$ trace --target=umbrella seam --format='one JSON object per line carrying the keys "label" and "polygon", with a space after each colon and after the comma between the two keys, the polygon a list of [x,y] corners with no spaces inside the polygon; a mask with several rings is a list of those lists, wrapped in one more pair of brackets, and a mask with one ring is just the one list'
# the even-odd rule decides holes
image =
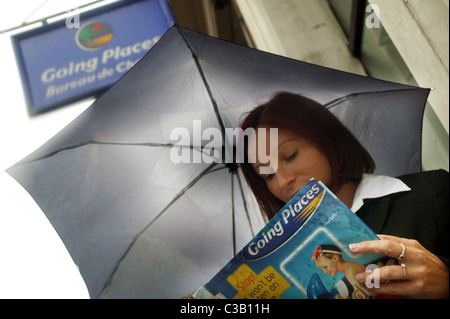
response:
{"label": "umbrella seam", "polygon": [[[328,109],[330,109],[340,104],[341,103],[360,95],[378,94],[383,93],[390,93],[408,91],[422,89],[424,88],[419,88],[415,87],[413,88],[406,88],[391,90],[376,91],[370,92],[366,92],[352,93],[342,97],[340,97],[325,104],[323,105]],[[426,90],[430,90],[428,89],[423,89]]]}
{"label": "umbrella seam", "polygon": [[231,204],[232,212],[231,216],[232,222],[232,233],[233,251],[233,255],[232,257],[236,255],[236,240],[235,213],[235,207],[234,188],[234,177],[233,177],[235,173],[232,173],[231,176]]}
{"label": "umbrella seam", "polygon": [[213,95],[209,84],[204,73],[204,72],[197,55],[196,54],[193,50],[189,43],[184,36],[180,29],[177,25],[174,26],[176,26],[179,33],[186,44],[191,53],[202,80],[205,87],[209,96],[215,113],[220,126],[222,131],[222,137],[224,140],[225,128],[225,127],[219,112],[217,104]]}
{"label": "umbrella seam", "polygon": [[236,173],[235,175],[236,175],[238,182],[241,195],[245,212],[246,212],[247,220],[248,220],[250,229],[253,238],[255,235],[255,233],[253,229],[252,224],[249,213],[248,209],[247,202],[245,199],[244,191],[243,189],[241,180],[239,174]]}
{"label": "umbrella seam", "polygon": [[203,177],[217,164],[215,162],[209,166],[194,179],[190,182],[179,192],[175,196],[161,211],[161,212],[156,215],[141,231],[136,234],[126,250],[122,256],[116,264],[102,290],[99,295],[100,296],[104,291],[112,282],[113,277],[122,262],[129,253],[134,245],[142,234],[163,215],[178,199],[182,197],[185,192],[191,188]]}
{"label": "umbrella seam", "polygon": [[125,146],[137,146],[160,147],[165,147],[169,148],[174,147],[184,147],[188,148],[195,149],[195,147],[191,145],[183,145],[168,143],[132,143],[110,142],[99,141],[93,140],[81,142],[80,143],[65,147],[52,152],[40,157],[27,161],[16,164],[17,165],[22,165],[31,163],[51,157],[59,153],[67,150],[71,150],[80,147],[90,145],[104,145]]}

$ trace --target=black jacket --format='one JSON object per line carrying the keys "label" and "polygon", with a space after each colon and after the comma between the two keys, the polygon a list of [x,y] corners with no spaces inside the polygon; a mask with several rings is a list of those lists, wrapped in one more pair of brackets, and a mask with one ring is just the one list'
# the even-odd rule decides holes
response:
{"label": "black jacket", "polygon": [[413,190],[386,196],[380,198],[364,200],[364,204],[356,213],[375,233],[380,234],[392,235],[405,238],[415,239],[427,249],[442,259],[448,265],[450,248],[449,243],[449,173],[443,170],[436,170],[397,177]]}

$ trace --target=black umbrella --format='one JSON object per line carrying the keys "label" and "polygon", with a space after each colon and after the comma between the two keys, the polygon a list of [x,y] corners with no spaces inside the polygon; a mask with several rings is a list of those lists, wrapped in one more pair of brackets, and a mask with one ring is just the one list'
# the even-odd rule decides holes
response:
{"label": "black umbrella", "polygon": [[[329,69],[239,46],[174,26],[143,59],[80,116],[43,146],[7,171],[29,191],[56,229],[81,272],[92,297],[145,298],[178,298],[193,291],[210,279],[264,225],[259,212],[236,164],[229,161],[231,148],[224,147],[227,155],[208,157],[212,146],[219,150],[222,140],[202,138],[201,132],[218,132],[223,140],[226,129],[237,127],[242,114],[270,98],[277,91],[288,91],[303,94],[327,105],[358,137],[375,159],[378,173],[392,175],[419,171],[421,163],[421,130],[423,109],[429,90],[391,83]],[[180,160],[183,154],[189,163],[175,163],[174,157]],[[189,146],[179,138],[188,133]]]}

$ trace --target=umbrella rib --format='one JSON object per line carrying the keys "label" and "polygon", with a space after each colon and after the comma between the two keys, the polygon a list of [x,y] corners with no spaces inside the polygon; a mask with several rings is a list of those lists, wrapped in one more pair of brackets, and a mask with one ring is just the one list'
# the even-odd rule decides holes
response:
{"label": "umbrella rib", "polygon": [[[343,97],[338,98],[329,102],[323,105],[328,109],[330,109],[352,98],[360,94],[350,94]],[[363,94],[362,92],[361,94]]]}
{"label": "umbrella rib", "polygon": [[154,219],[146,226],[145,226],[143,230],[138,233],[130,246],[131,249],[131,247],[141,234],[145,232],[151,225],[165,213],[168,208],[177,201],[180,197],[184,195],[184,193],[192,187],[203,177],[210,172],[211,168],[212,168],[217,164],[215,163],[214,163],[209,166],[194,179],[190,182],[170,201],[168,205],[166,205],[160,213],[156,215]]}
{"label": "umbrella rib", "polygon": [[357,96],[362,95],[376,94],[383,93],[389,93],[405,91],[414,90],[418,88],[404,88],[402,89],[388,90],[380,91],[366,92],[352,93],[342,97],[340,97],[325,104],[323,105],[328,109],[330,109],[340,104]]}
{"label": "umbrella rib", "polygon": [[197,55],[195,53],[181,31],[177,26],[179,32],[191,53],[202,80],[205,87],[209,96],[215,113],[220,126],[222,131],[222,137],[224,140],[225,132],[225,127],[219,112],[217,104],[211,90],[211,88],[207,80]]}
{"label": "umbrella rib", "polygon": [[69,150],[88,145],[103,145],[126,146],[137,146],[158,147],[165,147],[169,148],[174,147],[184,147],[188,148],[195,149],[195,147],[191,145],[183,146],[183,145],[168,143],[132,143],[110,142],[106,142],[93,140],[84,141],[76,144],[59,149],[43,156],[37,158],[25,163],[29,163],[37,161],[51,157],[63,151]]}
{"label": "umbrella rib", "polygon": [[255,233],[253,229],[251,221],[250,216],[248,209],[247,202],[245,198],[242,183],[239,174],[235,174],[237,178],[241,195],[243,202],[244,209],[246,213],[247,219],[249,223],[250,229],[253,238],[255,235]]}
{"label": "umbrella rib", "polygon": [[190,182],[179,192],[175,196],[146,226],[138,233],[137,233],[120,259],[117,263],[104,287],[102,290],[102,293],[106,287],[111,283],[112,279],[118,268],[121,263],[131,250],[134,245],[142,234],[162,216],[179,198],[183,196],[185,192],[195,185],[200,179],[210,172],[210,171],[216,164],[215,162],[209,166]]}
{"label": "umbrella rib", "polygon": [[234,175],[236,174],[232,173],[234,174],[230,174],[231,178],[231,194],[232,214],[232,235],[233,249],[233,253],[232,257],[236,255],[236,236],[235,217],[235,207],[234,188]]}

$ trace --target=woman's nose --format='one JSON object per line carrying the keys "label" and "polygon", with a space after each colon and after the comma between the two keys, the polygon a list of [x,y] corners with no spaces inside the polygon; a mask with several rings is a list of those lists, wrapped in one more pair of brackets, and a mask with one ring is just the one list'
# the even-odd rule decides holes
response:
{"label": "woman's nose", "polygon": [[294,184],[295,179],[295,175],[286,170],[281,168],[282,169],[279,168],[275,174],[277,177],[279,185],[281,188],[288,187]]}

